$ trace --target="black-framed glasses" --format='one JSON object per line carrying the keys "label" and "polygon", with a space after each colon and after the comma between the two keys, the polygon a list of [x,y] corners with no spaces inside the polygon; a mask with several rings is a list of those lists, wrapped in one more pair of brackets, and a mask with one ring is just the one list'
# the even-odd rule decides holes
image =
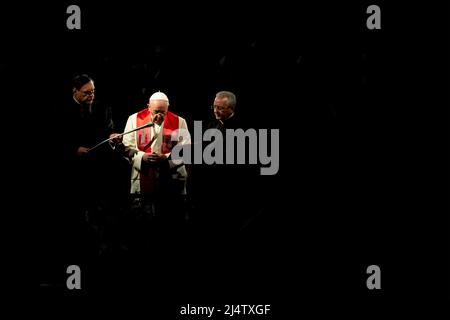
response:
{"label": "black-framed glasses", "polygon": [[86,96],[94,95],[95,94],[95,90],[87,90],[85,91],[81,91],[82,94]]}
{"label": "black-framed glasses", "polygon": [[224,106],[226,107],[221,106],[211,105],[211,110],[217,109],[218,111],[222,111],[228,109],[228,107]]}

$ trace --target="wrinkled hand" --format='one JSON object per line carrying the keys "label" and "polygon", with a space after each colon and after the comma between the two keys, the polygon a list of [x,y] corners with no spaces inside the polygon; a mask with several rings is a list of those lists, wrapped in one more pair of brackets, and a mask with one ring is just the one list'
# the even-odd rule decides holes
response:
{"label": "wrinkled hand", "polygon": [[79,147],[77,151],[77,156],[83,156],[87,154],[88,154],[89,150],[89,148],[83,147]]}
{"label": "wrinkled hand", "polygon": [[112,143],[117,144],[121,143],[123,139],[123,136],[117,133],[114,133],[110,134],[109,138],[112,139]]}
{"label": "wrinkled hand", "polygon": [[151,152],[153,153],[147,153],[143,155],[142,160],[143,161],[148,163],[152,163],[156,164],[160,163],[166,159],[167,157],[163,154],[159,154],[155,152]]}

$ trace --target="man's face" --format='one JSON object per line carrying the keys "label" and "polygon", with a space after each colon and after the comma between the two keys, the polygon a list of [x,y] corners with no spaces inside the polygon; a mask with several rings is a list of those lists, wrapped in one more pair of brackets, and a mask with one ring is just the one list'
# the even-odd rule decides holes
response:
{"label": "man's face", "polygon": [[81,104],[87,104],[89,105],[93,103],[94,99],[95,92],[95,88],[94,83],[91,81],[84,85],[79,89],[74,88],[74,98]]}
{"label": "man's face", "polygon": [[158,124],[159,126],[164,120],[164,118],[167,113],[168,109],[168,105],[167,101],[161,100],[151,100],[148,105],[149,109],[151,112],[153,116],[152,121]]}
{"label": "man's face", "polygon": [[218,120],[225,120],[229,117],[230,117],[233,112],[232,108],[228,106],[228,99],[224,98],[218,98],[216,97],[214,101],[213,107],[215,118]]}

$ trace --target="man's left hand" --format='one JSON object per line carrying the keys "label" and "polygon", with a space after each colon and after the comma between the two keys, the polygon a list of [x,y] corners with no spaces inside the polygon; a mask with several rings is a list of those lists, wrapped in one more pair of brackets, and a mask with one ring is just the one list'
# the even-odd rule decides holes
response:
{"label": "man's left hand", "polygon": [[112,133],[109,138],[112,139],[111,141],[116,144],[118,144],[122,142],[123,136],[117,133]]}
{"label": "man's left hand", "polygon": [[163,154],[159,154],[157,153],[153,152],[147,157],[149,157],[149,161],[152,163],[159,163],[167,159],[167,157]]}

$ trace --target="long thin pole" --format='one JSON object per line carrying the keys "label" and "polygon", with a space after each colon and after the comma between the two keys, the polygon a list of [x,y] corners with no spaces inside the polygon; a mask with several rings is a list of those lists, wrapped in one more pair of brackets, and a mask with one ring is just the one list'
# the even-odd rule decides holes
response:
{"label": "long thin pole", "polygon": [[118,137],[123,136],[130,133],[137,131],[144,128],[153,126],[155,124],[153,123],[150,123],[143,125],[134,129],[130,130],[126,132],[121,133],[116,136],[106,139],[102,141],[93,147],[88,150],[91,151],[104,144],[105,143],[110,141]]}

